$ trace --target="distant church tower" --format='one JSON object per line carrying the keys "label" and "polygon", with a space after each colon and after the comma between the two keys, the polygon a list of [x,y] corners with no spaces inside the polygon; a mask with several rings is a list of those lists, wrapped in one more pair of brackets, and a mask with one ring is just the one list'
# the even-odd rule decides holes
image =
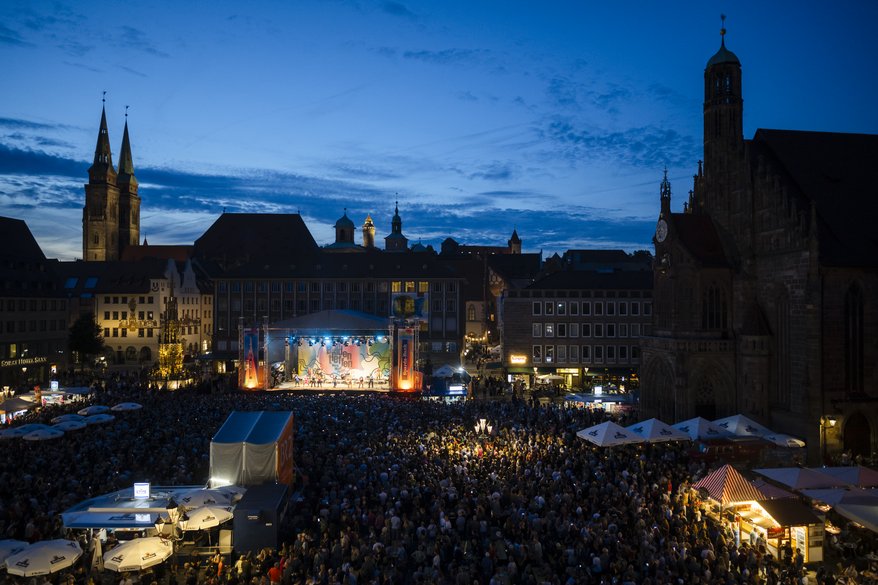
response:
{"label": "distant church tower", "polygon": [[394,217],[392,218],[391,233],[385,237],[385,251],[404,251],[408,249],[408,240],[402,233],[402,223],[398,208],[398,202],[396,202]]}
{"label": "distant church tower", "polygon": [[375,227],[371,217],[368,213],[362,228],[363,247],[368,248],[375,248]]}
{"label": "distant church tower", "polygon": [[135,246],[139,245],[140,225],[140,198],[138,194],[138,183],[134,175],[133,159],[131,153],[126,112],[126,117],[122,144],[119,161],[117,183],[119,190],[119,202],[120,206],[119,221],[119,234],[120,254],[127,246]]}
{"label": "distant church tower", "polygon": [[517,230],[514,229],[510,239],[507,241],[508,249],[510,254],[521,254],[521,248],[522,242],[517,233]]}
{"label": "distant church tower", "polygon": [[354,229],[355,229],[353,221],[348,218],[346,214],[346,208],[342,217],[338,219],[335,225],[336,235],[335,244],[345,244],[354,245]]}
{"label": "distant church tower", "polygon": [[83,211],[83,259],[89,261],[110,261],[119,259],[124,248],[130,245],[137,245],[139,240],[140,210],[140,199],[137,193],[137,183],[134,173],[126,122],[125,131],[119,162],[120,172],[118,176],[113,166],[105,109],[103,107],[93,164],[88,170],[89,180],[85,187],[86,196]]}

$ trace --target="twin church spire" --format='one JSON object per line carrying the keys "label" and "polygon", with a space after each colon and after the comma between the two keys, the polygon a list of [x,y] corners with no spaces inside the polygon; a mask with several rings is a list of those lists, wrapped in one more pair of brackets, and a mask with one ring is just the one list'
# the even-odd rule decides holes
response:
{"label": "twin church spire", "polygon": [[105,104],[102,111],[93,164],[88,170],[89,180],[85,186],[86,200],[83,210],[83,259],[89,261],[110,261],[120,259],[125,248],[138,245],[140,232],[140,199],[137,192],[138,185],[134,172],[127,121],[127,105],[123,138],[118,164],[118,174],[113,165]]}

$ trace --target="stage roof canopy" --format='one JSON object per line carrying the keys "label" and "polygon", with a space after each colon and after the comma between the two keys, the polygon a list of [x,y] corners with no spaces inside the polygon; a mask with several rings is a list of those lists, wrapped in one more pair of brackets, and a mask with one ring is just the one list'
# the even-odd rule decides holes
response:
{"label": "stage roof canopy", "polygon": [[328,331],[367,331],[374,332],[387,330],[389,326],[389,319],[371,314],[353,310],[326,310],[270,324],[268,329],[323,332]]}

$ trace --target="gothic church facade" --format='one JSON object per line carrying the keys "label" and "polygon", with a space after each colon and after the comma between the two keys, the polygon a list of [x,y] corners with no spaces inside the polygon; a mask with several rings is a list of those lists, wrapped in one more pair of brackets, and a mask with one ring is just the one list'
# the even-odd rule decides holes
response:
{"label": "gothic church facade", "polygon": [[708,61],[704,74],[704,161],[700,163],[683,213],[671,212],[671,186],[666,176],[660,188],[660,212],[655,234],[654,303],[653,335],[642,340],[642,415],[673,422],[701,415],[709,420],[741,412],[776,431],[805,439],[810,463],[828,460],[843,451],[869,458],[878,448],[878,240],[878,194],[873,170],[878,168],[878,136],[870,135],[759,129],[750,141],[743,138],[742,70],[740,60],[724,46],[724,36],[719,51]]}

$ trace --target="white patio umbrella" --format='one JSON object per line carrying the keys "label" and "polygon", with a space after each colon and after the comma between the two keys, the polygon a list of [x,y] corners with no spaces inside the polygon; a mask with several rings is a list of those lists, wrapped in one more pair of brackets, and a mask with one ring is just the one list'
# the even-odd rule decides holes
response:
{"label": "white patio umbrella", "polygon": [[50,426],[38,423],[31,423],[7,429],[4,432],[4,438],[21,438],[34,431],[51,428]]}
{"label": "white patio umbrella", "polygon": [[54,424],[65,422],[72,421],[82,422],[85,417],[81,415],[71,413],[69,414],[60,415],[50,420]]}
{"label": "white patio umbrella", "polygon": [[241,500],[245,493],[246,493],[247,489],[243,487],[234,485],[227,485],[213,488],[213,490],[228,494],[230,497],[232,503],[236,503]]}
{"label": "white patio umbrella", "polygon": [[644,442],[644,438],[611,421],[606,422],[578,431],[576,436],[603,447]]}
{"label": "white patio umbrella", "polygon": [[227,506],[231,504],[231,494],[214,489],[194,489],[176,494],[174,497],[178,504],[188,510],[208,506]]}
{"label": "white patio umbrella", "polygon": [[91,415],[86,417],[84,422],[88,425],[101,424],[111,422],[115,420],[115,416],[108,414],[102,413]]}
{"label": "white patio umbrella", "polygon": [[125,412],[137,410],[141,409],[142,405],[138,403],[130,402],[125,402],[114,405],[110,409],[111,411],[118,412]]}
{"label": "white patio umbrella", "polygon": [[88,425],[83,421],[70,420],[66,421],[62,421],[55,424],[51,427],[65,432],[84,429]]}
{"label": "white patio umbrella", "polygon": [[650,443],[686,440],[691,440],[689,435],[680,430],[674,428],[660,420],[652,417],[651,419],[630,425],[626,429],[640,435]]}
{"label": "white patio umbrella", "polygon": [[764,435],[764,439],[779,446],[791,448],[798,448],[805,447],[806,443],[800,439],[791,436],[786,434],[774,433]]}
{"label": "white patio umbrella", "polygon": [[84,416],[89,416],[109,412],[110,408],[104,405],[92,405],[77,411],[77,414]]}
{"label": "white patio umbrella", "polygon": [[7,558],[5,562],[9,574],[24,577],[31,577],[49,574],[71,567],[82,554],[82,550],[77,541],[62,539],[39,541],[29,546],[24,550]]}
{"label": "white patio umbrella", "polygon": [[26,542],[18,540],[7,539],[5,540],[0,540],[0,565],[10,556],[19,553],[30,545]]}
{"label": "white patio umbrella", "polygon": [[183,531],[188,531],[201,530],[218,526],[223,523],[233,518],[232,506],[225,507],[217,506],[204,506],[185,513],[186,519],[180,521],[180,526]]}
{"label": "white patio umbrella", "polygon": [[706,419],[700,417],[696,417],[672,425],[672,427],[685,433],[693,440],[715,439],[730,436],[730,432],[721,427],[715,425]]}
{"label": "white patio umbrella", "polygon": [[762,437],[774,432],[762,425],[743,415],[739,414],[712,421],[715,426],[722,428],[734,435],[739,436]]}
{"label": "white patio umbrella", "polygon": [[30,441],[43,441],[57,439],[64,435],[64,431],[59,429],[50,427],[46,429],[39,429],[31,432],[23,436],[23,440]]}
{"label": "white patio umbrella", "polygon": [[138,538],[125,542],[103,555],[104,568],[118,572],[141,570],[161,563],[171,556],[173,552],[173,545],[171,541],[158,537],[148,537],[146,538]]}

